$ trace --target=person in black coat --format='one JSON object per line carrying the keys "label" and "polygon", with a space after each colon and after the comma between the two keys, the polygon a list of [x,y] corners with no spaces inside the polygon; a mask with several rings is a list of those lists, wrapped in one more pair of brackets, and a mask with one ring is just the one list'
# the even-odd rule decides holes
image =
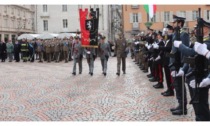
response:
{"label": "person in black coat", "polygon": [[5,62],[7,52],[6,49],[6,44],[3,40],[3,42],[1,42],[1,53],[0,51],[1,55],[1,58],[2,62]]}
{"label": "person in black coat", "polygon": [[16,40],[14,47],[14,57],[17,63],[18,62],[20,61],[20,50],[21,46],[19,42]]}

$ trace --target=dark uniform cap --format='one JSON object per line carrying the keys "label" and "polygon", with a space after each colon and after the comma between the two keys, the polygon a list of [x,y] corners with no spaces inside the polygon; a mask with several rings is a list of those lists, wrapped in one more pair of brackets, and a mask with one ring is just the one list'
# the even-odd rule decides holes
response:
{"label": "dark uniform cap", "polygon": [[210,28],[210,23],[208,22],[207,22],[201,18],[200,19],[205,27],[206,27]]}
{"label": "dark uniform cap", "polygon": [[175,16],[177,15],[173,15],[173,17],[174,21],[172,22],[180,21],[184,21],[186,18]]}
{"label": "dark uniform cap", "polygon": [[171,25],[167,24],[166,28],[170,29],[168,30],[173,30],[173,27]]}
{"label": "dark uniform cap", "polygon": [[163,33],[160,31],[159,30],[157,34],[161,36],[162,37],[163,37]]}

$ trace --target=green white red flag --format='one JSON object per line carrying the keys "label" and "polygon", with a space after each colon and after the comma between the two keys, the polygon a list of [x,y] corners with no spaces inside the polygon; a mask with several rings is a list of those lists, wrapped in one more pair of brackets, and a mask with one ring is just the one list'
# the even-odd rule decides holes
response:
{"label": "green white red flag", "polygon": [[157,10],[156,5],[144,5],[144,8],[147,13],[148,13],[150,18],[154,18],[153,17],[156,12],[156,8]]}

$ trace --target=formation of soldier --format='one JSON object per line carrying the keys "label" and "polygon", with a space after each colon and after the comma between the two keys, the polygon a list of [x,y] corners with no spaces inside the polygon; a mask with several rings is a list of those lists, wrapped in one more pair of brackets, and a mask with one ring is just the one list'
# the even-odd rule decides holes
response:
{"label": "formation of soldier", "polygon": [[[11,41],[7,42],[8,43],[2,42],[0,44],[0,52],[2,61],[3,63],[8,56],[9,58],[9,62],[12,62],[13,58],[13,54],[14,54],[14,58],[16,62],[20,62],[22,58],[23,62],[33,62],[36,60],[40,60],[37,62],[42,63],[45,61],[49,63],[53,61],[57,63],[61,61],[65,61],[66,64],[69,61],[73,60],[73,70],[72,74],[76,76],[76,65],[78,62],[79,70],[79,74],[82,74],[82,65],[83,57],[85,54],[89,68],[89,73],[92,77],[93,76],[94,64],[95,58],[100,57],[102,69],[102,73],[105,77],[107,74],[107,64],[108,60],[111,55],[111,48],[112,46],[110,42],[106,41],[106,37],[102,35],[99,35],[99,42],[97,47],[88,46],[83,47],[81,44],[80,38],[78,36],[67,38],[60,39],[58,38],[49,39],[45,40],[39,39],[31,40],[23,39],[20,41],[16,41],[14,45]],[[122,60],[122,66],[123,72],[125,75],[126,66],[125,61],[126,63],[125,59],[128,53],[127,43],[124,39],[123,34],[119,34],[115,45],[115,49],[114,51],[116,55],[117,53],[117,73],[115,73],[119,76],[120,74],[120,70],[121,62]]]}
{"label": "formation of soldier", "polygon": [[[209,94],[208,94],[210,82],[210,66],[210,61],[209,63],[210,55],[210,35],[209,37],[210,29],[210,23],[206,22],[202,18],[198,18],[199,23],[194,28],[189,34],[183,27],[185,22],[185,18],[174,15],[173,17],[174,21],[171,25],[168,24],[165,29],[168,29],[165,31],[158,31],[157,33],[152,29],[148,27],[148,32],[145,36],[143,32],[135,36],[135,38],[131,46],[131,56],[142,71],[142,72],[146,73],[151,72],[147,76],[150,82],[156,82],[158,83],[152,86],[156,89],[164,88],[163,80],[165,75],[167,90],[160,94],[166,97],[175,95],[178,102],[178,106],[170,109],[171,113],[174,115],[187,115],[187,105],[192,105],[193,107],[196,118],[195,121],[210,121],[209,100]],[[187,92],[189,94],[191,99],[187,101]],[[189,88],[188,92],[186,91],[186,86]],[[200,40],[197,38],[202,38]],[[203,44],[200,43],[203,41]],[[204,34],[197,34],[202,33]]]}

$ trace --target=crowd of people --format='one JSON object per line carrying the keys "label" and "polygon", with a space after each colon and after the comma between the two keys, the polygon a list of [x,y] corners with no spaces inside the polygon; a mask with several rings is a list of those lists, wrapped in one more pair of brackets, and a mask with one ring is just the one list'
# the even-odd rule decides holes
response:
{"label": "crowd of people", "polygon": [[[131,47],[132,57],[134,61],[144,73],[150,72],[147,76],[150,82],[154,82],[158,83],[152,86],[156,89],[164,88],[163,80],[165,75],[167,90],[161,93],[164,97],[174,96],[176,93],[176,97],[178,104],[178,106],[169,109],[173,115],[186,115],[188,111],[187,110],[187,105],[192,105],[195,115],[195,121],[210,121],[209,100],[209,94],[208,94],[210,82],[210,66],[210,61],[209,63],[210,55],[210,35],[209,37],[210,29],[210,24],[201,18],[198,18],[199,25],[196,25],[191,32],[186,31],[183,27],[185,22],[185,18],[174,15],[173,18],[174,20],[172,24],[167,24],[167,31],[161,31],[155,32],[150,27],[147,34],[141,33],[135,36],[135,39]],[[189,94],[191,99],[187,101],[187,93]],[[188,93],[186,87],[186,86],[188,87]]]}

